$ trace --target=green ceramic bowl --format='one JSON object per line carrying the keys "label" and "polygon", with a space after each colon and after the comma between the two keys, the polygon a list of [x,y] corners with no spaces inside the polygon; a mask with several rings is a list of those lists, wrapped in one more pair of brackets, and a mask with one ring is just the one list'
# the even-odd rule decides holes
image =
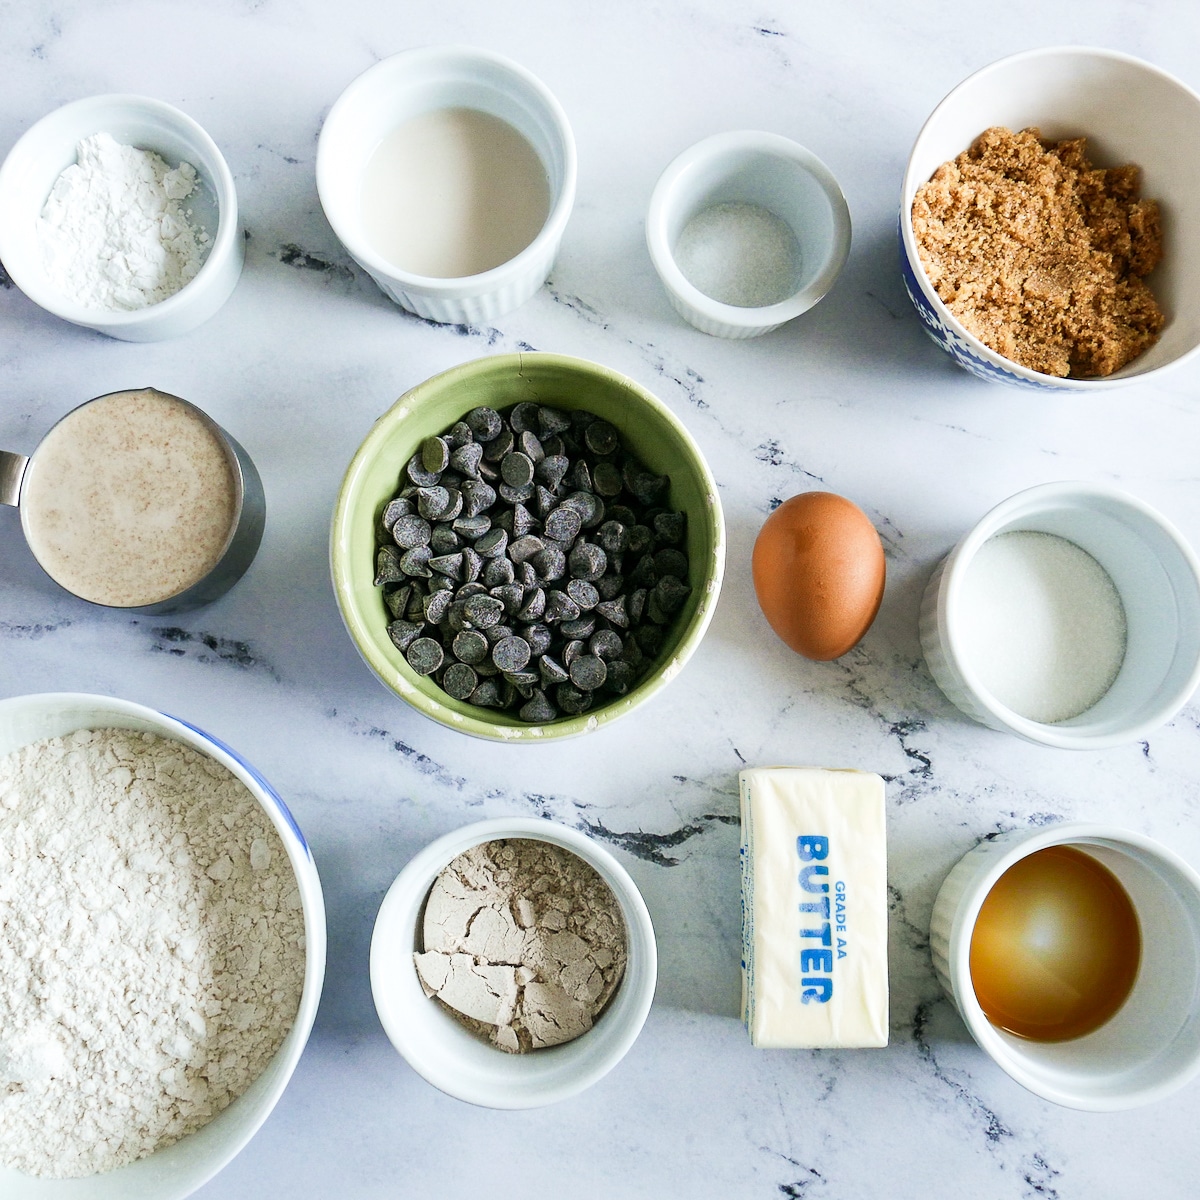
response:
{"label": "green ceramic bowl", "polygon": [[[338,495],[331,534],[331,572],[336,596],[345,625],[362,657],[386,686],[427,716],[451,728],[485,739],[528,741],[567,737],[594,730],[632,711],[667,685],[697,648],[715,609],[724,568],[726,535],[716,484],[699,450],[680,421],[655,396],[619,373],[583,360],[547,353],[526,353],[482,358],[439,374],[407,392],[375,424],[350,463]],[[390,619],[380,590],[373,585],[376,523],[396,491],[401,470],[426,437],[441,433],[477,405],[504,409],[524,400],[567,409],[588,409],[617,426],[632,449],[652,471],[670,476],[669,506],[687,513],[691,593],[672,628],[655,665],[629,693],[587,713],[534,727],[512,715],[453,700],[431,679],[416,675],[386,633]]]}

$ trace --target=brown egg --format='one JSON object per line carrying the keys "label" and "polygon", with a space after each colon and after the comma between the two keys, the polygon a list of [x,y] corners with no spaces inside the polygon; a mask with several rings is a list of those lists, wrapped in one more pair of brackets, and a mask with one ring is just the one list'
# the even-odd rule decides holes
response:
{"label": "brown egg", "polygon": [[885,586],[885,563],[881,540],[865,513],[849,500],[828,492],[807,492],[788,499],[766,519],[755,542],[752,561],[754,584],[760,607],[774,631],[795,651],[813,660],[830,660],[847,652],[862,639],[878,612]]}

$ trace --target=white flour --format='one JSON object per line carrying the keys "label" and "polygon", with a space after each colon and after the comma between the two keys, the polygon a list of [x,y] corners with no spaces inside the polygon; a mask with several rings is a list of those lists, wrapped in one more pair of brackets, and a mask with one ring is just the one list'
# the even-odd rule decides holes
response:
{"label": "white flour", "polygon": [[157,154],[118,143],[104,131],[79,142],[76,163],[62,172],[49,195],[37,224],[48,281],[68,298],[88,308],[112,311],[135,310],[160,302],[181,289],[199,272],[210,237],[201,227],[194,225],[181,202],[193,193],[199,181],[194,167],[185,162],[173,170]]}
{"label": "white flour", "polygon": [[98,730],[35,743],[0,759],[0,1164],[36,1175],[72,1177],[120,1167],[201,1127],[245,1090],[264,1068],[290,1029],[298,1007],[304,972],[304,929],[299,894],[283,845],[252,796],[223,766],[175,741],[124,730]]}

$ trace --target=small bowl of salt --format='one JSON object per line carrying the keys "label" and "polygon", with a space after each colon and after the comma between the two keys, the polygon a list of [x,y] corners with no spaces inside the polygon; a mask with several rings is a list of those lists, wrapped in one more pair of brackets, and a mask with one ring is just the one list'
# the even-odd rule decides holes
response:
{"label": "small bowl of salt", "polygon": [[712,136],[683,151],[665,170],[652,193],[645,232],[650,256],[673,306],[690,323],[708,335],[745,339],[768,333],[813,307],[831,288],[848,256],[851,239],[850,213],[838,183],[824,163],[807,149],[780,135],[756,131],[735,131]]}
{"label": "small bowl of salt", "polygon": [[1014,495],[991,510],[936,568],[924,594],[920,619],[921,643],[931,674],[947,697],[964,713],[983,724],[1047,746],[1070,749],[1102,749],[1142,739],[1177,714],[1200,682],[1200,561],[1173,524],[1147,504],[1112,486],[1079,481],[1042,484]]}
{"label": "small bowl of salt", "polygon": [[214,315],[234,291],[244,262],[244,245],[232,175],[217,145],[193,119],[162,101],[134,95],[100,95],[71,102],[38,121],[17,141],[0,167],[0,258],[13,281],[38,306],[67,321],[127,341],[157,341],[187,333]]}

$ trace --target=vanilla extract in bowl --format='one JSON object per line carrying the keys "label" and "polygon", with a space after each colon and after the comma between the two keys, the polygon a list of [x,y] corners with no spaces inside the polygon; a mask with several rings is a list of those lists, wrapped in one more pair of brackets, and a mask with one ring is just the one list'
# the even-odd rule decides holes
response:
{"label": "vanilla extract in bowl", "polygon": [[1121,1009],[1135,985],[1141,958],[1141,930],[1132,900],[1114,873],[1094,857],[1071,845],[1054,845],[1022,858],[1003,874],[986,896],[976,920],[970,943],[970,979],[983,1013],[994,1026],[1021,1038],[1043,1042],[1060,1042],[1087,1036],[1108,1022]]}

